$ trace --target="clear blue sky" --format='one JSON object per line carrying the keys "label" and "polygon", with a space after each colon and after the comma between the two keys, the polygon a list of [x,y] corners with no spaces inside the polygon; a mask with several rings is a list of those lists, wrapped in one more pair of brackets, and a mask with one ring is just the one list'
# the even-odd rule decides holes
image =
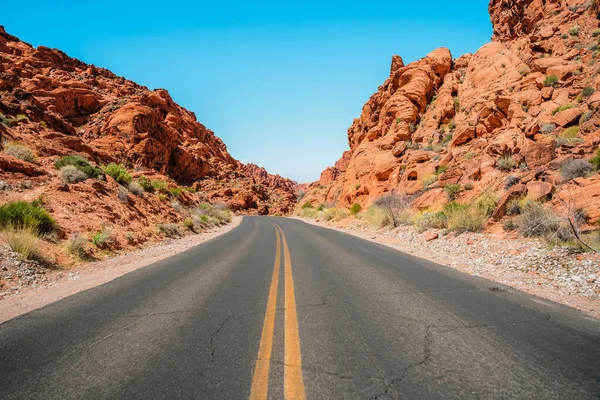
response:
{"label": "clear blue sky", "polygon": [[1,22],[8,32],[31,44],[58,48],[83,61],[107,68],[120,75],[152,88],[166,88],[177,102],[194,112],[199,120],[223,139],[232,155],[243,162],[251,162],[264,166],[269,170],[302,182],[315,180],[326,165],[332,165],[347,148],[347,129],[370,96],[388,76],[391,56],[398,53],[407,62],[418,59],[439,46],[449,47],[455,57],[475,51],[492,37],[486,1],[347,1],[253,1],[171,2],[135,1],[73,2],[32,0],[25,9],[20,2],[8,2],[2,6]]}

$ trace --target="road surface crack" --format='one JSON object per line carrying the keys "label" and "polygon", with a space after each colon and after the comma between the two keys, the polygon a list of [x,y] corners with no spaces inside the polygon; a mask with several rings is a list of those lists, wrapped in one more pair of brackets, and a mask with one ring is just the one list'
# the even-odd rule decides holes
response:
{"label": "road surface crack", "polygon": [[227,316],[220,324],[218,328],[211,334],[210,339],[211,360],[211,364],[215,363],[216,356],[215,358],[216,350],[214,344],[215,338],[228,322],[234,315],[233,313]]}

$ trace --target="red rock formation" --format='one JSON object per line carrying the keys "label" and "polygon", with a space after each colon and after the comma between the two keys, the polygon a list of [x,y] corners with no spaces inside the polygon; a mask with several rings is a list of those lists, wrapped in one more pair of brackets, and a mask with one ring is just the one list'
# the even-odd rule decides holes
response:
{"label": "red rock formation", "polygon": [[[599,5],[581,0],[491,0],[489,7],[493,28],[493,41],[484,45],[476,52],[453,60],[448,50],[442,48],[407,66],[399,56],[393,56],[389,77],[365,105],[359,118],[354,120],[348,131],[349,150],[343,154],[348,166],[343,169],[327,168],[319,181],[310,185],[302,202],[329,203],[346,206],[356,202],[366,206],[383,193],[393,191],[414,194],[419,209],[439,207],[444,201],[442,188],[449,184],[467,185],[474,189],[460,191],[457,201],[467,201],[490,189],[507,198],[511,196],[504,187],[504,179],[510,174],[520,177],[521,193],[530,192],[531,196],[550,199],[556,195],[564,197],[567,189],[589,199],[576,201],[586,210],[591,223],[597,219],[594,179],[579,179],[565,187],[559,169],[566,160],[591,157],[597,151],[600,140],[600,84],[598,54],[600,50]],[[515,166],[509,171],[497,168],[502,157],[511,157]],[[566,140],[560,137],[565,130],[579,125],[576,139]]]}
{"label": "red rock formation", "polygon": [[194,114],[175,103],[165,89],[151,90],[118,76],[107,70],[83,63],[58,50],[41,46],[36,48],[8,34],[0,26],[0,113],[4,123],[0,123],[0,135],[2,139],[22,142],[32,150],[36,157],[35,165],[0,153],[0,180],[19,191],[0,191],[0,202],[22,198],[32,199],[44,194],[49,207],[66,233],[76,230],[96,230],[104,223],[149,234],[158,221],[176,221],[177,213],[168,201],[160,201],[153,196],[133,197],[125,204],[117,198],[118,185],[90,180],[65,187],[53,165],[58,156],[78,153],[98,165],[114,162],[124,164],[130,172],[168,181],[171,188],[176,185],[193,187],[200,194],[191,196],[185,192],[178,195],[178,202],[189,204],[206,199],[216,202],[227,202],[236,211],[254,213],[288,213],[295,200],[294,182],[277,175],[268,174],[264,168],[240,163],[229,154],[225,145],[213,132],[198,122]]}

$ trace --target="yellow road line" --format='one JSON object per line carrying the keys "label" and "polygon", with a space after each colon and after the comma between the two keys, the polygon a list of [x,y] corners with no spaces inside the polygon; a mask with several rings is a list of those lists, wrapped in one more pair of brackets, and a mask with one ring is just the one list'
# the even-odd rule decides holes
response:
{"label": "yellow road line", "polygon": [[280,235],[275,227],[277,239],[276,253],[272,278],[267,305],[257,359],[255,365],[251,391],[250,400],[262,400],[267,399],[269,379],[269,373],[272,349],[277,299],[277,292],[279,283],[280,261]]}
{"label": "yellow road line", "polygon": [[278,227],[281,235],[284,249],[285,271],[285,306],[284,323],[285,327],[284,338],[284,398],[287,400],[305,400],[305,391],[302,372],[301,350],[298,325],[296,305],[291,260],[286,239],[282,229]]}

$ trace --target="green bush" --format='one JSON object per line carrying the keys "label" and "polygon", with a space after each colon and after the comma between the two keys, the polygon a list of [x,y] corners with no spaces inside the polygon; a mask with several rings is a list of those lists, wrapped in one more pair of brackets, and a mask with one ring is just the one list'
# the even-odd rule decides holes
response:
{"label": "green bush", "polygon": [[461,189],[461,185],[459,184],[447,184],[443,189],[446,195],[447,199],[451,201],[455,199]]}
{"label": "green bush", "polygon": [[414,219],[414,223],[415,227],[418,232],[422,232],[428,229],[443,229],[447,228],[448,216],[444,211],[439,211],[437,212],[425,212],[419,215]]}
{"label": "green bush", "polygon": [[558,77],[555,75],[548,75],[545,79],[543,83],[544,86],[546,87],[550,87],[550,86],[554,87],[557,85],[558,81]]}
{"label": "green bush", "polygon": [[600,34],[600,29],[596,29],[592,32],[592,36],[594,37],[598,37]]}
{"label": "green bush", "polygon": [[323,219],[327,221],[338,221],[348,216],[348,211],[344,209],[334,208],[326,208],[323,212]]}
{"label": "green bush", "polygon": [[580,131],[578,126],[573,126],[566,129],[558,135],[556,139],[558,145],[574,145],[579,143],[583,140],[579,136],[579,131]]}
{"label": "green bush", "polygon": [[45,209],[43,209],[38,201],[31,202],[21,201],[16,201],[0,205],[0,228],[30,228],[42,233],[47,233],[52,232],[55,228],[55,222]]}
{"label": "green bush", "polygon": [[581,93],[581,97],[586,98],[590,96],[594,93],[594,89],[591,87],[587,87],[583,89]]}
{"label": "green bush", "polygon": [[169,189],[169,191],[173,197],[177,197],[181,194],[183,190],[181,188],[177,187],[172,187],[174,188]]}
{"label": "green bush", "polygon": [[359,203],[355,203],[350,207],[350,211],[351,215],[355,215],[359,213],[362,209],[362,207]]}
{"label": "green bush", "polygon": [[138,184],[142,187],[145,192],[153,193],[155,190],[154,186],[153,186],[151,181],[146,177],[144,176],[140,176],[137,180]]}
{"label": "green bush", "polygon": [[167,184],[165,181],[159,180],[152,180],[151,183],[152,186],[154,191],[157,191],[161,193],[166,194],[167,190]]}
{"label": "green bush", "polygon": [[111,177],[121,185],[127,185],[132,179],[125,167],[121,164],[110,163],[104,167],[104,172]]}
{"label": "green bush", "polygon": [[173,223],[169,223],[165,224],[161,224],[157,225],[157,227],[158,233],[163,235],[167,237],[172,237],[181,236],[183,232],[182,231],[181,227],[177,224]]}
{"label": "green bush", "polygon": [[96,232],[92,237],[92,243],[97,247],[101,249],[105,249],[115,244],[116,242],[112,229],[108,227],[103,227],[101,230]]}
{"label": "green bush", "polygon": [[304,209],[310,208],[314,208],[312,204],[309,202],[305,202],[302,206],[301,208]]}
{"label": "green bush", "polygon": [[552,111],[552,115],[554,115],[562,111],[563,111],[574,108],[575,107],[574,104],[571,103],[567,103],[567,104],[560,106],[556,108]]}
{"label": "green bush", "polygon": [[589,160],[590,163],[596,171],[600,170],[600,149],[599,149],[594,157]]}
{"label": "green bush", "polygon": [[575,37],[579,36],[580,31],[580,27],[576,25],[576,26],[571,27],[568,31],[571,36],[575,36]]}
{"label": "green bush", "polygon": [[87,159],[81,156],[77,155],[68,155],[62,157],[55,162],[55,168],[60,170],[64,167],[68,166],[72,166],[76,168],[80,171],[84,173],[87,178],[95,178],[101,175],[102,173],[101,169],[93,167]]}

